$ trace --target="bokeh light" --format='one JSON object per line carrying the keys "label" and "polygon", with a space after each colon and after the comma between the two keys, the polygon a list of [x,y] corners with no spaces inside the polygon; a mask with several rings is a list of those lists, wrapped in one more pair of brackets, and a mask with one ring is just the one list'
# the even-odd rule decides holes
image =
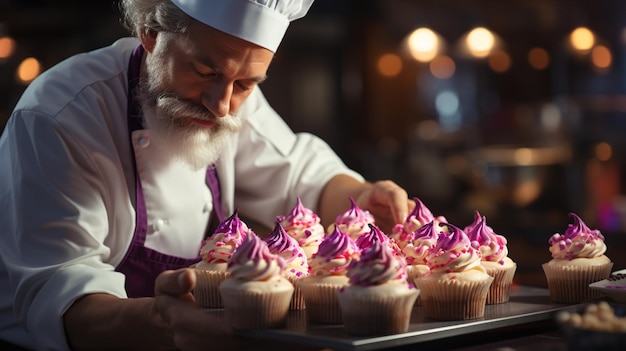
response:
{"label": "bokeh light", "polygon": [[441,50],[441,45],[439,37],[435,32],[428,28],[423,27],[415,30],[408,36],[407,43],[409,52],[414,59],[420,62],[428,62],[434,59]]}
{"label": "bokeh light", "polygon": [[512,61],[509,54],[502,50],[496,50],[489,56],[488,61],[489,67],[494,71],[499,73],[503,73],[509,70],[512,64]]}
{"label": "bokeh light", "polygon": [[594,153],[596,158],[601,161],[607,161],[611,159],[613,150],[612,149],[611,145],[605,142],[600,142],[595,145],[594,149]]}
{"label": "bokeh light", "polygon": [[528,53],[528,63],[533,69],[540,70],[546,69],[550,63],[550,56],[547,50],[543,48],[539,47],[533,47]]}
{"label": "bokeh light", "polygon": [[381,56],[378,60],[377,64],[377,68],[379,72],[382,76],[391,77],[396,76],[402,71],[403,65],[401,58],[397,54],[389,53]]}
{"label": "bokeh light", "polygon": [[612,62],[612,56],[611,52],[607,47],[602,45],[598,45],[593,48],[591,54],[591,60],[593,65],[598,68],[604,69],[610,67]]}
{"label": "bokeh light", "polygon": [[571,32],[570,37],[570,43],[575,50],[585,52],[590,50],[594,46],[595,42],[595,37],[592,31],[585,27],[578,27]]}
{"label": "bokeh light", "polygon": [[467,36],[466,41],[467,46],[471,54],[476,57],[481,58],[487,57],[493,49],[495,45],[495,38],[492,32],[487,29],[483,27],[478,27],[471,30]]}
{"label": "bokeh light", "polygon": [[14,39],[8,36],[3,36],[1,37],[0,38],[0,59],[4,59],[8,58],[14,53],[16,44]]}
{"label": "bokeh light", "polygon": [[456,65],[453,59],[445,55],[441,55],[436,57],[430,62],[429,66],[431,74],[436,78],[441,79],[446,79],[451,78],[454,74],[456,69]]}
{"label": "bokeh light", "polygon": [[23,60],[19,65],[17,69],[17,78],[20,83],[27,84],[36,78],[41,72],[41,64],[36,58],[30,57]]}

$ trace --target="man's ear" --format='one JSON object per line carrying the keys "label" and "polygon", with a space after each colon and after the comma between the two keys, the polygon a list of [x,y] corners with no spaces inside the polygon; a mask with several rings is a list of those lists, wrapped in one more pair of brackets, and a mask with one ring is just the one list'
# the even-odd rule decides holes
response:
{"label": "man's ear", "polygon": [[156,37],[158,32],[154,30],[150,29],[146,29],[139,34],[139,38],[141,42],[142,45],[147,52],[152,53],[156,44]]}

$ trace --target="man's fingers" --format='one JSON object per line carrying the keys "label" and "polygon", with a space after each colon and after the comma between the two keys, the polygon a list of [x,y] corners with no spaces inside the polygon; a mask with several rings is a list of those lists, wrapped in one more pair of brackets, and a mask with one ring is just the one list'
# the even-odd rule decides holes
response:
{"label": "man's fingers", "polygon": [[187,268],[183,268],[178,270],[171,270],[162,272],[157,278],[155,284],[155,295],[162,295],[181,296],[190,293],[195,286],[196,280],[195,272],[191,269]]}
{"label": "man's fingers", "polygon": [[[384,181],[378,181],[374,183],[370,193],[364,195],[366,199],[363,199],[366,203],[365,207],[372,209],[372,212],[377,212],[382,213],[387,212],[391,212],[391,218],[388,220],[397,223],[402,223],[406,218],[410,210],[412,210],[413,201],[409,199],[407,192],[393,181],[386,180]],[[379,208],[383,210],[379,212]]]}

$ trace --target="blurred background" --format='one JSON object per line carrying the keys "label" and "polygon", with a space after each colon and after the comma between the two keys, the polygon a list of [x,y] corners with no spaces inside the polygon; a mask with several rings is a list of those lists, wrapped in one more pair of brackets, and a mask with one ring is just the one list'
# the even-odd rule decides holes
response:
{"label": "blurred background", "polygon": [[[578,213],[590,227],[602,230],[616,269],[626,268],[626,259],[619,256],[626,247],[626,198],[623,191],[626,121],[626,0],[365,0],[317,1],[306,17],[291,24],[262,88],[270,102],[294,130],[314,132],[326,140],[348,164],[371,180],[392,178],[420,200],[436,215],[445,215],[449,222],[462,228],[472,222],[475,210],[480,212],[495,231],[508,237],[510,256],[520,264],[518,282],[543,285],[540,263],[549,260],[547,239],[556,232],[562,233],[572,221],[568,213]],[[0,0],[0,128],[4,125],[22,91],[37,74],[73,54],[107,45],[127,33],[120,23],[115,0]]]}

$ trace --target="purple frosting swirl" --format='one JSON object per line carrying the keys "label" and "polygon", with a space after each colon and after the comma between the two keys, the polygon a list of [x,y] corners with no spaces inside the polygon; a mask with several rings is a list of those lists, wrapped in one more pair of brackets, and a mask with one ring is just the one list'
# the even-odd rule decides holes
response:
{"label": "purple frosting swirl", "polygon": [[336,217],[335,224],[346,224],[348,225],[355,222],[374,223],[374,219],[370,212],[362,210],[357,204],[355,200],[351,196],[350,198],[351,206],[349,210],[342,214]]}
{"label": "purple frosting swirl", "polygon": [[246,237],[244,241],[234,252],[228,264],[229,271],[234,278],[249,280],[267,280],[275,276],[279,276],[285,268],[286,264],[283,258],[270,252],[268,245],[263,241],[254,233],[250,233]]}
{"label": "purple frosting swirl", "polygon": [[[227,235],[234,235],[239,233],[243,234],[251,231],[244,222],[239,219],[238,214],[238,209],[235,209],[234,213],[229,217],[220,223],[214,232],[215,233],[219,233]],[[238,241],[237,244],[241,244],[241,241]]]}
{"label": "purple frosting swirl", "polygon": [[449,251],[456,247],[461,243],[467,241],[469,246],[469,239],[465,233],[459,228],[451,224],[447,223],[441,223],[440,226],[446,226],[448,229],[448,235],[439,235],[436,246],[434,248],[435,251]]}
{"label": "purple frosting swirl", "polygon": [[574,224],[569,224],[567,229],[562,235],[557,233],[550,237],[549,242],[550,248],[553,258],[558,258],[570,260],[577,258],[585,258],[598,257],[604,254],[606,250],[605,239],[599,230],[596,229],[592,230],[584,223],[580,217],[573,213],[569,214],[574,220]]}
{"label": "purple frosting swirl", "polygon": [[444,231],[442,227],[447,225],[446,223],[432,221],[425,224],[417,230],[414,234],[413,240],[422,239],[432,239],[437,240],[440,234],[440,233]]}
{"label": "purple frosting swirl", "polygon": [[287,266],[287,272],[297,277],[307,275],[308,273],[308,266],[306,254],[303,249],[294,238],[289,235],[282,226],[279,221],[277,221],[271,233],[262,240],[267,243],[267,244],[271,253],[276,254],[285,259]]}
{"label": "purple frosting swirl", "polygon": [[595,229],[590,229],[583,221],[579,216],[574,213],[569,214],[574,220],[574,224],[568,224],[568,228],[566,230],[563,234],[558,236],[554,236],[549,239],[549,244],[554,244],[560,241],[570,239],[568,240],[572,240],[579,237],[583,235],[591,240],[599,239],[603,241],[606,240],[599,230]]}
{"label": "purple frosting swirl", "polygon": [[329,259],[344,256],[347,258],[353,256],[355,252],[360,252],[360,251],[354,240],[348,235],[343,232],[336,227],[330,235],[324,238],[317,251],[313,256],[313,258],[318,257],[324,257]]}
{"label": "purple frosting swirl", "polygon": [[279,222],[288,221],[293,221],[297,219],[304,219],[310,217],[312,221],[316,221],[318,219],[318,215],[308,208],[305,207],[302,202],[300,197],[298,195],[296,205],[292,209],[288,215],[282,216],[278,216],[276,220]]}
{"label": "purple frosting swirl", "polygon": [[269,248],[273,252],[295,251],[299,245],[297,241],[293,238],[287,234],[287,233],[280,223],[277,221],[271,233],[262,240],[267,243]]}
{"label": "purple frosting swirl", "polygon": [[473,247],[481,251],[483,261],[489,261],[503,263],[503,259],[508,255],[507,241],[504,236],[496,234],[492,228],[486,224],[486,217],[481,215],[479,211],[475,211],[475,218],[473,223],[468,226],[464,230],[471,242]]}
{"label": "purple frosting swirl", "polygon": [[415,197],[412,199],[415,201],[416,205],[411,213],[407,217],[405,221],[409,222],[411,218],[415,218],[422,224],[428,223],[434,220],[434,216],[431,211],[427,208],[419,198]]}
{"label": "purple frosting swirl", "polygon": [[390,238],[382,232],[376,225],[369,223],[370,231],[364,234],[357,238],[356,244],[362,252],[363,251],[370,247],[374,241],[387,242]]}
{"label": "purple frosting swirl", "polygon": [[379,285],[394,281],[406,284],[407,282],[406,264],[403,257],[395,253],[390,246],[386,245],[386,242],[377,236],[374,236],[370,246],[364,250],[359,260],[354,260],[350,262],[347,274],[351,285],[366,286]]}

